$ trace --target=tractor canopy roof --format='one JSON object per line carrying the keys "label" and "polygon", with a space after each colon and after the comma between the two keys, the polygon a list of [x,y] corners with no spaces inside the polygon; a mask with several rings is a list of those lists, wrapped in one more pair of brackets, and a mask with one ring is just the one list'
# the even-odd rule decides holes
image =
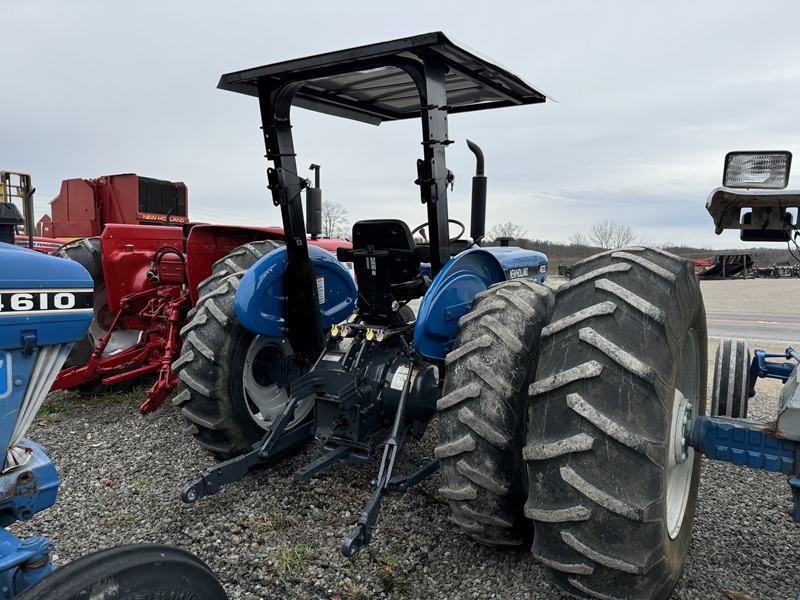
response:
{"label": "tractor canopy roof", "polygon": [[437,32],[301,58],[225,74],[220,78],[219,88],[258,97],[260,80],[274,90],[283,83],[305,82],[294,97],[293,104],[307,109],[378,125],[385,121],[420,117],[420,87],[424,82],[413,80],[413,73],[419,73],[427,57],[434,55],[445,65],[447,112],[452,113],[545,102],[547,95],[504,67]]}

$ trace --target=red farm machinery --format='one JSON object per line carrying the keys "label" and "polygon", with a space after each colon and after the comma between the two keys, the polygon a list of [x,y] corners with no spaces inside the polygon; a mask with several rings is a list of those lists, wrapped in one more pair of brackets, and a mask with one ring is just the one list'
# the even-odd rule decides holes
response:
{"label": "red farm machinery", "polygon": [[[190,223],[188,217],[188,192],[186,184],[125,174],[95,178],[63,180],[60,193],[51,203],[52,219],[44,217],[34,226],[31,179],[28,174],[1,172],[3,201],[21,200],[25,223],[17,227],[16,244],[61,256],[80,263],[94,279],[94,318],[84,339],[76,344],[51,389],[76,389],[83,394],[95,394],[157,378],[140,409],[143,414],[156,409],[177,386],[177,378],[170,366],[181,350],[180,330],[187,323],[202,282],[208,292],[221,276],[205,283],[217,261],[225,259],[225,276],[246,270],[260,257],[284,243],[282,227],[247,227]],[[307,193],[310,208],[309,232],[318,232],[322,190],[308,183]],[[334,252],[339,247],[350,247],[350,243],[319,238],[319,233],[312,233],[310,243]]]}

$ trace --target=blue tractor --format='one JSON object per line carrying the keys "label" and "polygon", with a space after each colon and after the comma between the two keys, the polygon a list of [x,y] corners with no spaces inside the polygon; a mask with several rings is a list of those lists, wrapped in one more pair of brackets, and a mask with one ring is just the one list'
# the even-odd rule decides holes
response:
{"label": "blue tractor", "polygon": [[[271,464],[321,435],[326,441],[319,456],[293,474],[302,482],[338,460],[363,464],[383,452],[374,490],[352,534],[345,540],[341,551],[350,557],[371,540],[383,496],[401,494],[441,467],[444,483],[441,493],[452,502],[453,518],[475,538],[493,544],[521,544],[532,531],[520,507],[524,504],[521,450],[527,388],[535,373],[538,335],[553,309],[553,292],[542,284],[547,274],[547,258],[541,253],[508,246],[484,247],[486,180],[481,149],[467,141],[478,162],[473,180],[470,237],[463,239],[467,227],[448,216],[448,193],[454,178],[446,163],[449,114],[545,102],[547,96],[510,72],[438,32],[226,74],[218,87],[258,98],[268,159],[268,179],[274,205],[281,210],[287,245],[247,244],[216,264],[211,277],[199,287],[201,297],[183,334],[183,354],[173,366],[181,381],[176,399],[197,442],[223,460],[183,490],[183,500],[193,502],[244,476],[254,465]],[[337,258],[308,244],[300,195],[310,183],[298,175],[289,115],[293,105],[370,124],[416,118],[422,123],[422,155],[416,166],[418,191],[428,220],[415,228],[396,218],[360,221],[352,226],[352,249],[339,250]],[[440,413],[437,455],[422,460],[410,473],[396,473],[397,454],[408,437],[420,438],[434,414]],[[341,264],[353,263],[356,282]],[[427,230],[424,243],[413,234]],[[451,236],[450,223],[460,230]]]}
{"label": "blue tractor", "polygon": [[157,544],[122,546],[87,555],[56,570],[50,561],[53,543],[39,535],[21,540],[5,529],[15,522],[27,520],[55,503],[60,480],[53,464],[41,446],[24,437],[75,341],[82,339],[93,317],[93,281],[81,265],[14,245],[14,229],[24,221],[16,207],[9,203],[0,203],[0,390],[0,399],[3,409],[0,419],[0,445],[5,449],[0,479],[0,598],[23,600],[78,600],[82,598],[102,598],[110,600],[139,597],[192,598],[199,600],[223,600],[227,597],[213,573],[196,557],[177,548]]}
{"label": "blue tractor", "polygon": [[[222,460],[184,488],[182,498],[191,503],[246,475],[253,466],[273,464],[320,436],[320,455],[293,473],[302,482],[340,459],[362,464],[383,452],[373,492],[341,551],[351,557],[372,539],[383,497],[401,494],[439,468],[439,494],[448,501],[451,521],[479,542],[495,546],[530,545],[550,581],[578,597],[667,598],[678,580],[687,555],[699,481],[700,459],[687,443],[687,422],[705,412],[707,338],[704,306],[692,263],[660,250],[636,247],[605,252],[574,265],[571,280],[555,290],[542,284],[548,266],[544,255],[511,247],[482,247],[486,184],[480,152],[473,190],[470,240],[450,235],[447,193],[454,179],[446,164],[450,114],[546,102],[546,95],[504,68],[437,32],[224,74],[218,87],[258,98],[268,161],[268,187],[283,219],[287,247],[249,243],[217,263],[182,334],[183,350],[173,367],[180,379],[177,403],[195,440]],[[373,124],[418,117],[423,127],[416,182],[427,216],[428,243],[418,243],[407,223],[396,218],[355,222],[351,249],[338,251],[339,260],[353,263],[357,285],[338,261],[307,244],[300,196],[309,183],[298,174],[290,115],[293,106]],[[407,437],[420,438],[435,414],[439,432],[435,452],[408,472],[397,473],[397,455]]]}

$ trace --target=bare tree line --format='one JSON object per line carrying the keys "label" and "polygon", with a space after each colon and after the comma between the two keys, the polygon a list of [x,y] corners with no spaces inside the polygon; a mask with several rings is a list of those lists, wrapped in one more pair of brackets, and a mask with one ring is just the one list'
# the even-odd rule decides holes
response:
{"label": "bare tree line", "polygon": [[[630,226],[612,220],[606,219],[591,226],[587,232],[578,232],[571,235],[569,239],[569,244],[578,247],[598,248],[604,250],[628,246],[637,243],[638,236]],[[496,240],[501,237],[508,237],[518,240],[527,238],[527,232],[521,225],[511,222],[495,224],[486,235],[489,240]]]}
{"label": "bare tree line", "polygon": [[[512,245],[545,253],[554,265],[570,265],[576,261],[590,256],[600,251],[640,244],[653,245],[644,242],[634,229],[627,225],[610,219],[605,219],[594,224],[585,232],[576,232],[569,237],[567,243],[562,243],[536,239],[529,239],[527,231],[519,224],[512,222],[498,223],[490,228],[486,235],[487,245],[499,245],[498,238],[508,237],[513,239]],[[350,223],[347,209],[338,202],[323,201],[322,206],[323,236],[333,238],[350,239],[351,235]],[[657,246],[676,255],[691,258],[709,258],[716,254],[741,253],[741,249],[726,251],[707,248],[676,245],[669,242]],[[755,261],[762,261],[770,264],[776,260],[788,260],[793,258],[785,248],[756,248],[745,251],[750,253]]]}

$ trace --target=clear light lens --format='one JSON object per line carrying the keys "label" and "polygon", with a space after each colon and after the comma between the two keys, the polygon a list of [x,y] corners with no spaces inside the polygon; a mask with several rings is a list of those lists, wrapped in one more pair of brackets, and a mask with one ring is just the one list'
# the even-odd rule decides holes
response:
{"label": "clear light lens", "polygon": [[788,184],[791,161],[791,153],[786,151],[778,152],[731,152],[726,155],[723,182],[723,186],[734,188],[784,189]]}

